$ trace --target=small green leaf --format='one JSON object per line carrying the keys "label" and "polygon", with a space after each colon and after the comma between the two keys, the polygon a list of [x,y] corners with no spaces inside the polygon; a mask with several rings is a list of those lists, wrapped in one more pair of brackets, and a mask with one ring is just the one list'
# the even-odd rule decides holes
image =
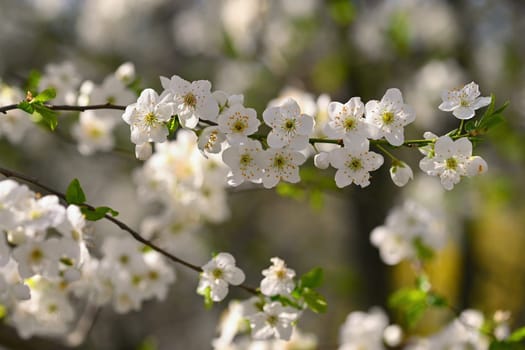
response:
{"label": "small green leaf", "polygon": [[58,121],[56,113],[42,104],[40,103],[33,103],[32,106],[34,106],[34,113],[32,114],[37,114],[37,117],[40,116],[43,122],[53,131],[55,130],[58,124]]}
{"label": "small green leaf", "polygon": [[326,312],[327,308],[327,303],[325,298],[320,294],[312,289],[308,288],[304,288],[302,292],[302,296],[304,300],[307,305],[313,312],[318,313],[322,313]]}
{"label": "small green leaf", "polygon": [[169,135],[172,136],[178,128],[179,127],[179,123],[178,118],[174,116],[169,120],[167,124],[169,132]]}
{"label": "small green leaf", "polygon": [[388,302],[389,306],[399,312],[403,323],[412,328],[422,316],[428,307],[427,300],[427,295],[424,291],[417,289],[404,288],[397,291],[391,295]]}
{"label": "small green leaf", "polygon": [[514,342],[510,342],[506,340],[495,340],[490,343],[489,350],[523,350],[524,346],[521,344]]}
{"label": "small green leaf", "polygon": [[449,304],[448,303],[445,297],[439,295],[434,293],[429,293],[427,297],[427,302],[429,306],[438,307],[445,307]]}
{"label": "small green leaf", "polygon": [[5,306],[1,304],[0,305],[0,320],[2,320],[7,314],[7,310]]}
{"label": "small green leaf", "polygon": [[302,310],[302,307],[296,302],[292,300],[291,299],[281,295],[277,295],[270,297],[270,300],[279,302],[283,305],[286,306],[290,306],[299,310]]}
{"label": "small green leaf", "polygon": [[508,341],[517,342],[521,341],[525,339],[525,326],[514,331],[507,339]]}
{"label": "small green leaf", "polygon": [[41,102],[42,103],[51,100],[56,97],[56,90],[53,88],[50,88],[46,89],[41,92],[32,99],[31,103],[37,102]]}
{"label": "small green leaf", "polygon": [[66,193],[66,201],[70,204],[75,204],[79,205],[84,203],[86,201],[86,197],[84,192],[82,188],[81,187],[79,180],[75,178],[71,182],[68,187]]}
{"label": "small green leaf", "polygon": [[86,207],[81,208],[82,213],[84,214],[86,219],[90,221],[97,221],[105,217],[105,215],[109,213],[113,216],[117,216],[119,213],[116,211],[110,208],[105,206],[100,206],[102,207],[97,207],[93,209]]}
{"label": "small green leaf", "polygon": [[33,114],[34,110],[34,106],[27,101],[25,101],[25,100],[21,102],[16,106],[20,109],[26,112],[26,113]]}
{"label": "small green leaf", "polygon": [[41,74],[39,71],[35,70],[31,70],[28,77],[24,90],[25,91],[27,91],[36,92],[41,78]]}
{"label": "small green leaf", "polygon": [[322,268],[318,267],[312,269],[303,275],[302,275],[300,279],[300,283],[301,287],[313,288],[317,288],[318,287],[322,284],[323,278],[323,272]]}
{"label": "small green leaf", "polygon": [[211,295],[211,288],[212,287],[208,286],[202,292],[198,292],[203,295],[204,299],[204,304],[206,309],[208,309],[208,310],[212,308],[214,303],[212,298]]}
{"label": "small green leaf", "polygon": [[156,341],[151,337],[148,337],[142,341],[139,345],[136,350],[157,350],[158,348]]}

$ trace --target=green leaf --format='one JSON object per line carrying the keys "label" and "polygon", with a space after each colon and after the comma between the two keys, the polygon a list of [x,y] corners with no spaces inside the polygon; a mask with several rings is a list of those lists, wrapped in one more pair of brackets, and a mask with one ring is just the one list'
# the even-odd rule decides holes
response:
{"label": "green leaf", "polygon": [[167,126],[169,131],[169,135],[172,136],[179,127],[179,122],[177,117],[173,117],[168,121]]}
{"label": "green leaf", "polygon": [[484,130],[484,131],[488,130],[501,123],[505,121],[504,117],[500,114],[492,114],[492,115],[486,118],[481,122],[480,123],[478,128]]}
{"label": "green leaf", "polygon": [[300,281],[300,287],[315,288],[321,286],[323,279],[323,272],[322,268],[318,267],[316,267],[301,276]]}
{"label": "green leaf", "polygon": [[44,90],[33,98],[31,102],[31,103],[40,102],[42,103],[51,100],[56,97],[56,90],[53,88],[49,88]]}
{"label": "green leaf", "polygon": [[7,310],[5,306],[1,304],[0,305],[0,320],[2,320],[7,314]]}
{"label": "green leaf", "polygon": [[100,206],[102,207],[97,207],[93,209],[86,207],[82,207],[81,210],[87,220],[92,221],[97,221],[105,217],[105,215],[109,213],[113,216],[117,216],[119,213],[111,208],[110,208],[106,206]]}
{"label": "green leaf", "polygon": [[211,287],[209,286],[205,288],[204,291],[200,292],[199,293],[203,295],[204,299],[204,304],[205,308],[209,310],[210,309],[212,308],[214,303],[211,296]]}
{"label": "green leaf", "polygon": [[[286,297],[282,295],[277,295],[270,297],[270,300],[279,302],[283,305],[286,306],[290,306],[299,310],[302,310],[302,307],[296,302],[291,299]],[[297,299],[299,299],[300,296],[296,298]]]}
{"label": "green leaf", "polygon": [[393,293],[389,298],[388,305],[399,312],[403,323],[409,327],[413,327],[422,316],[428,307],[427,300],[427,295],[424,291],[417,289],[404,288]]}
{"label": "green leaf", "polygon": [[521,341],[525,339],[525,326],[514,331],[507,339],[507,341],[517,342]]}
{"label": "green leaf", "polygon": [[137,350],[157,350],[158,348],[156,341],[151,337],[148,337],[142,341],[137,348]]}
{"label": "green leaf", "polygon": [[481,123],[482,120],[491,115],[492,115],[495,107],[495,103],[496,99],[494,94],[491,94],[491,102],[488,107],[484,114],[481,117],[478,122],[479,123]]}
{"label": "green leaf", "polygon": [[24,90],[25,91],[27,91],[36,92],[41,78],[41,74],[39,71],[35,70],[31,70],[28,77]]}
{"label": "green leaf", "polygon": [[304,300],[307,305],[313,312],[318,313],[322,313],[326,312],[327,308],[327,303],[325,298],[320,294],[312,289],[308,288],[304,288],[302,292],[302,296]]}
{"label": "green leaf", "polygon": [[66,201],[70,204],[75,204],[79,205],[84,203],[86,201],[86,197],[84,192],[80,184],[79,180],[75,178],[71,182],[68,187],[66,193]]}
{"label": "green leaf", "polygon": [[34,111],[33,115],[34,115],[36,114],[36,118],[41,117],[41,119],[44,123],[46,125],[50,128],[51,132],[52,130],[53,132],[58,124],[58,121],[56,113],[42,104],[40,103],[33,103],[32,106],[34,106]]}
{"label": "green leaf", "polygon": [[514,342],[510,342],[506,340],[495,340],[490,343],[489,350],[523,350],[525,347],[521,344]]}
{"label": "green leaf", "polygon": [[33,114],[34,110],[35,112],[34,106],[27,101],[26,102],[25,100],[21,102],[16,106],[20,109],[26,112],[26,113]]}

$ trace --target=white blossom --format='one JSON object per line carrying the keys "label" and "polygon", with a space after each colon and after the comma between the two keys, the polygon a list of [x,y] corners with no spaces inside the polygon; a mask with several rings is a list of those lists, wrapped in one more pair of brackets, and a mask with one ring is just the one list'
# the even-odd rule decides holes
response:
{"label": "white blossom", "polygon": [[475,116],[475,110],[486,106],[491,103],[491,97],[479,97],[480,95],[479,87],[476,83],[472,82],[459,89],[442,92],[442,98],[443,102],[439,105],[438,109],[449,112],[452,111],[454,116],[461,120],[470,119]]}
{"label": "white blossom", "polygon": [[242,142],[246,137],[256,132],[261,122],[257,118],[257,114],[255,110],[251,108],[246,108],[240,104],[234,104],[234,105],[224,110],[219,116],[217,122],[218,122],[219,130],[226,135],[230,143],[234,144]]}
{"label": "white blossom", "polygon": [[239,285],[244,281],[245,276],[242,270],[235,266],[235,259],[230,253],[220,253],[202,267],[203,272],[201,274],[199,284],[197,291],[200,294],[204,294],[207,288],[210,288],[211,295],[211,299],[216,302],[223,300],[226,296],[228,292],[228,284]]}
{"label": "white blossom", "polygon": [[239,145],[233,145],[223,151],[222,156],[224,163],[230,168],[230,172],[228,175],[228,184],[236,187],[245,181],[249,181],[257,183],[261,183],[262,169],[257,161],[259,153],[263,152],[262,147],[259,141],[247,139]]}
{"label": "white blossom", "polygon": [[100,117],[98,113],[92,110],[88,110],[80,114],[79,122],[74,124],[71,132],[73,137],[77,140],[79,152],[84,155],[90,155],[98,151],[108,151],[112,149],[114,145],[114,137],[112,133],[115,125],[115,121],[108,118]]}
{"label": "white blossom", "polygon": [[381,350],[385,349],[383,345],[383,333],[388,324],[388,319],[384,311],[378,308],[373,308],[368,312],[356,311],[349,314],[345,322],[341,327],[340,332],[340,345],[339,350],[367,349],[368,350]]}
{"label": "white blossom", "polygon": [[267,339],[273,337],[285,340],[289,340],[292,334],[293,328],[292,323],[299,317],[299,312],[289,307],[284,307],[278,302],[270,302],[272,303],[265,304],[262,311],[249,316],[248,317],[252,331],[252,335],[254,339]]}
{"label": "white blossom", "polygon": [[296,183],[300,181],[299,172],[299,166],[305,162],[306,158],[302,153],[286,148],[271,148],[257,153],[257,162],[263,170],[262,181],[264,188],[270,188],[274,187],[282,180],[292,183]]}
{"label": "white blossom", "polygon": [[349,101],[344,104],[337,102],[332,102],[328,104],[328,112],[329,120],[324,129],[327,137],[341,139],[345,137],[350,139],[355,138],[365,138],[369,137],[369,130],[370,126],[366,122],[364,116],[365,106],[359,97],[352,97]]}
{"label": "white blossom", "polygon": [[174,113],[172,103],[170,103],[171,97],[168,93],[160,96],[152,89],[144,89],[141,93],[136,103],[127,106],[125,111],[122,117],[125,122],[130,125],[131,133],[131,141],[135,144],[142,144],[146,142],[164,142],[168,136],[169,132],[165,123],[169,121]]}
{"label": "white blossom", "polygon": [[136,144],[135,147],[135,155],[137,159],[142,160],[147,160],[152,155],[153,151],[153,150],[152,146],[150,142],[143,142],[145,143]]}
{"label": "white blossom", "polygon": [[263,113],[263,118],[266,124],[272,128],[267,137],[267,141],[270,147],[277,148],[281,148],[287,146],[291,149],[296,150],[300,150],[304,149],[308,146],[309,138],[313,131],[314,125],[314,121],[312,117],[305,114],[301,114],[301,109],[295,100],[291,99],[287,99],[281,106],[267,108]]}
{"label": "white blossom", "polygon": [[353,183],[362,187],[366,187],[370,184],[369,180],[370,176],[369,172],[377,169],[382,165],[384,160],[382,156],[374,152],[369,151],[369,141],[366,139],[351,139],[345,141],[345,146],[331,151],[329,154],[331,165],[337,169],[335,176],[336,185],[340,188],[347,186]]}
{"label": "white blossom", "polygon": [[198,146],[201,151],[208,153],[219,153],[222,149],[222,144],[226,139],[226,135],[221,131],[219,126],[210,126],[205,128],[204,128],[198,138]]}
{"label": "white blossom", "polygon": [[390,173],[393,183],[401,188],[407,184],[409,180],[413,179],[413,172],[409,165],[404,162],[399,161],[395,161],[392,165],[390,169]]}
{"label": "white blossom", "polygon": [[271,258],[272,266],[262,271],[262,275],[266,277],[261,281],[260,286],[261,291],[264,295],[271,296],[281,294],[290,294],[295,287],[294,276],[295,278],[295,271],[288,268],[283,260],[277,257]]}
{"label": "white blossom", "polygon": [[370,131],[370,138],[377,139],[384,137],[392,146],[400,146],[404,141],[404,127],[415,120],[415,114],[410,106],[404,103],[402,95],[399,89],[392,88],[387,90],[381,101],[373,100],[367,102],[365,106],[367,123],[371,126]]}
{"label": "white blossom", "polygon": [[181,125],[186,128],[195,128],[200,119],[212,121],[216,121],[219,111],[219,107],[216,101],[211,94],[211,83],[206,80],[198,80],[191,83],[175,75],[169,79],[165,77],[160,77],[161,83],[163,88],[170,93],[173,98],[174,104],[174,113],[178,115]]}
{"label": "white blossom", "polygon": [[485,172],[487,168],[486,162],[478,156],[472,157],[472,144],[468,138],[461,138],[454,141],[450,137],[445,135],[438,138],[434,146],[434,152],[429,154],[421,160],[419,164],[421,169],[429,175],[434,176],[439,176],[443,187],[447,190],[451,190],[454,186],[460,182],[462,176],[473,176]]}

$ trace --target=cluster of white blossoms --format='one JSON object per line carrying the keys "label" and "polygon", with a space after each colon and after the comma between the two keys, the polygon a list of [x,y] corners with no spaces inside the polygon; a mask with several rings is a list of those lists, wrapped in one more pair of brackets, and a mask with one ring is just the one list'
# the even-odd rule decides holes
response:
{"label": "cluster of white blossoms", "polygon": [[[96,110],[88,110],[80,114],[79,120],[73,126],[71,130],[72,136],[77,142],[78,151],[84,155],[90,155],[100,151],[108,151],[112,150],[115,144],[115,140],[114,131],[121,121],[120,117],[122,113],[118,110],[98,109]],[[136,94],[127,87],[135,78],[134,66],[130,63],[124,63],[113,73],[107,76],[100,85],[88,80],[83,82],[80,86],[77,101],[79,106],[98,104],[128,105],[136,99]]]}
{"label": "cluster of white blossoms", "polygon": [[[389,325],[388,317],[382,309],[376,307],[367,312],[357,311],[350,313],[340,330],[340,343],[339,350],[363,349],[372,350],[384,350],[388,348],[402,348],[406,350],[467,349],[489,350],[490,338],[481,332],[485,319],[481,312],[471,309],[463,311],[459,316],[447,325],[439,333],[426,337],[412,337],[405,339],[401,327],[395,324]],[[503,339],[509,335],[507,320],[500,317],[498,311],[494,316],[495,332],[496,339]]]}
{"label": "cluster of white blossoms", "polygon": [[161,203],[162,209],[158,215],[146,217],[142,222],[141,229],[143,236],[151,240],[169,251],[173,251],[184,237],[190,236],[200,230],[205,222],[219,223],[229,217],[229,208],[227,203],[226,186],[226,179],[227,170],[223,163],[214,155],[204,158],[199,150],[195,134],[186,130],[179,130],[177,140],[156,144],[156,151],[144,164],[141,168],[135,171],[134,176],[139,198],[143,203]]}
{"label": "cluster of white blossoms", "polygon": [[82,295],[98,306],[111,301],[118,313],[140,308],[141,301],[155,297],[162,299],[166,294],[167,286],[174,281],[174,274],[157,251],[142,252],[138,244],[129,238],[107,238],[103,247],[101,260],[93,257],[88,250],[85,241],[86,221],[78,206],[72,205],[64,207],[55,195],[42,196],[32,191],[26,186],[9,179],[0,181],[0,304],[7,308],[8,322],[15,326],[23,338],[35,335],[62,335],[67,333],[76,317],[76,313],[70,295]]}
{"label": "cluster of white blossoms", "polygon": [[[192,129],[199,135],[198,144],[204,155],[218,154],[229,168],[228,185],[237,186],[244,182],[261,183],[266,188],[272,188],[282,181],[296,183],[300,181],[299,168],[314,150],[314,164],[322,170],[330,166],[336,169],[335,180],[337,186],[341,188],[353,184],[365,187],[370,184],[370,172],[378,169],[384,162],[383,156],[370,150],[371,142],[393,159],[390,171],[393,182],[399,186],[404,186],[413,176],[412,169],[404,162],[394,157],[380,145],[399,147],[405,142],[404,128],[415,120],[415,114],[410,106],[404,103],[401,91],[395,88],[388,89],[381,100],[372,100],[364,104],[359,97],[353,97],[345,104],[333,101],[326,104],[328,118],[315,120],[313,116],[303,113],[298,103],[291,97],[270,104],[259,119],[255,110],[244,106],[243,95],[228,95],[221,91],[212,92],[210,82],[202,80],[189,82],[175,75],[171,79],[160,77],[164,90],[160,95],[151,89],[143,90],[137,102],[126,107],[123,119],[131,128],[131,141],[135,144],[138,158],[145,159],[152,155],[151,142],[164,143],[169,135],[168,124],[175,115],[183,128]],[[479,156],[473,156],[470,142],[466,136],[455,141],[449,136],[427,138],[429,146],[421,148],[426,156],[420,163],[421,169],[429,175],[439,175],[445,188],[450,189],[458,182],[461,176],[472,176],[484,172],[488,166]],[[491,98],[479,97],[478,85],[471,83],[459,91],[443,93],[444,102],[438,107],[464,119],[473,117],[475,110],[488,104]],[[313,145],[331,142],[333,147],[323,151],[315,151]],[[259,134],[258,129],[264,123],[270,130],[267,135]],[[311,138],[319,133],[320,129],[328,138]],[[317,115],[324,116],[321,110]]]}
{"label": "cluster of white blossoms", "polygon": [[339,350],[367,349],[368,350],[385,350],[384,343],[390,347],[396,347],[401,343],[403,335],[401,328],[396,324],[389,325],[388,317],[382,309],[377,307],[372,309],[368,312],[356,311],[349,314],[340,329],[339,343],[340,342]]}
{"label": "cluster of white blossoms", "polygon": [[[276,301],[270,297],[282,296],[289,297],[295,286],[295,271],[288,268],[282,259],[275,257],[271,259],[272,265],[268,268],[262,271],[264,277],[260,284],[260,290],[261,294],[238,304],[234,303],[230,304],[230,317],[234,318],[234,321],[229,321],[230,325],[221,327],[221,336],[213,342],[216,349],[229,348],[237,332],[247,331],[239,321],[244,320],[248,323],[252,338],[258,340],[264,340],[272,338],[284,340],[290,340],[293,334],[294,326],[302,311],[302,304],[299,309],[283,305],[280,301]],[[228,292],[228,285],[240,285],[244,280],[245,275],[235,264],[235,259],[228,253],[220,253],[203,266],[200,280],[197,290],[199,294],[209,293],[211,300],[215,302],[223,300]]]}
{"label": "cluster of white blossoms", "polygon": [[386,219],[385,225],[377,227],[371,232],[370,239],[373,245],[378,248],[382,259],[387,265],[395,265],[405,259],[417,259],[421,249],[427,249],[436,250],[442,248],[446,242],[447,236],[447,231],[444,218],[440,217],[436,212],[428,210],[426,207],[413,201],[407,201],[403,205],[393,208]]}

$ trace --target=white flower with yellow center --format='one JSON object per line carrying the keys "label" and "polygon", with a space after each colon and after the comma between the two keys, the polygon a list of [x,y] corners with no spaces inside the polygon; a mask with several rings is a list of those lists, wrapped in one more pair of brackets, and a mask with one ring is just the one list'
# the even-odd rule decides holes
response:
{"label": "white flower with yellow center", "polygon": [[186,128],[194,128],[201,119],[215,122],[219,113],[219,107],[218,103],[211,93],[211,83],[206,80],[201,80],[189,82],[175,75],[169,79],[165,77],[160,77],[162,87],[172,95],[174,103],[174,112],[178,115],[181,125]]}
{"label": "white flower with yellow center", "polygon": [[98,151],[108,151],[112,149],[114,145],[114,138],[112,133],[115,123],[112,119],[101,117],[94,111],[88,111],[81,113],[79,122],[74,125],[72,129],[72,136],[78,141],[78,151],[84,155],[90,155]]}
{"label": "white flower with yellow center", "polygon": [[277,257],[271,258],[272,266],[262,271],[262,274],[266,277],[261,282],[260,287],[261,291],[264,295],[271,296],[282,294],[288,294],[292,292],[295,287],[295,283],[293,279],[295,276],[295,271],[288,268],[283,260]]}
{"label": "white flower with yellow center", "polygon": [[404,127],[415,120],[415,114],[411,107],[404,103],[402,95],[399,89],[392,88],[387,90],[381,101],[373,100],[369,101],[365,106],[366,114],[366,120],[370,126],[370,138],[377,139],[384,137],[392,146],[400,146],[404,141]]}
{"label": "white flower with yellow center", "polygon": [[202,271],[197,291],[200,294],[204,294],[209,287],[210,290],[211,299],[216,302],[223,300],[226,296],[228,292],[228,284],[239,285],[244,281],[245,276],[242,270],[235,266],[235,259],[230,253],[220,253],[202,267]]}
{"label": "white flower with yellow center", "polygon": [[313,133],[314,121],[312,117],[305,114],[301,114],[301,109],[295,100],[291,99],[287,99],[281,106],[267,108],[263,113],[263,118],[265,123],[272,128],[267,138],[268,145],[273,148],[282,148],[287,146],[291,149],[296,150],[303,150],[308,146],[309,136]]}
{"label": "white flower with yellow center", "polygon": [[262,311],[246,317],[250,320],[250,326],[252,330],[252,335],[254,339],[267,339],[273,337],[288,341],[291,337],[293,329],[293,324],[297,319],[299,315],[298,311],[289,307],[284,307],[278,302],[273,302],[265,305],[264,306]]}
{"label": "white flower with yellow center", "polygon": [[328,104],[328,112],[329,120],[325,128],[325,132],[328,137],[333,138],[342,139],[343,137],[352,138],[367,138],[369,135],[369,127],[363,115],[364,115],[365,107],[360,98],[361,97],[352,97],[348,102],[344,104],[337,102],[332,102]]}
{"label": "white flower with yellow center", "polygon": [[447,190],[451,190],[455,184],[459,183],[462,176],[471,176],[483,173],[488,168],[486,163],[480,156],[472,156],[472,144],[468,138],[461,138],[455,141],[446,135],[438,138],[434,146],[434,152],[430,152],[426,157],[421,160],[419,164],[421,169],[429,175],[434,176],[439,176],[443,187]]}
{"label": "white flower with yellow center", "polygon": [[374,152],[369,152],[369,142],[367,139],[361,140],[357,139],[345,140],[345,147],[333,150],[329,154],[330,162],[333,167],[338,169],[335,175],[336,185],[340,188],[345,187],[353,183],[365,187],[369,185],[370,171],[376,170],[382,165],[384,160],[382,156]]}
{"label": "white flower with yellow center", "polygon": [[238,145],[233,145],[222,152],[222,158],[225,164],[230,168],[230,172],[228,175],[228,185],[237,186],[246,181],[250,181],[256,183],[261,183],[262,171],[257,161],[258,154],[263,152],[260,142],[255,140],[245,139],[245,141]]}
{"label": "white flower with yellow center", "polygon": [[257,153],[257,162],[262,170],[263,169],[262,181],[265,188],[270,188],[274,187],[282,180],[292,183],[296,183],[300,181],[299,172],[299,166],[305,162],[306,158],[302,153],[290,149],[286,147],[287,148],[271,148]]}
{"label": "white flower with yellow center", "polygon": [[168,128],[165,123],[169,121],[173,114],[173,107],[170,94],[164,94],[160,96],[152,89],[144,89],[135,104],[128,105],[122,117],[125,122],[130,125],[131,133],[131,141],[135,144],[142,144],[148,142],[164,142],[169,134]]}
{"label": "white flower with yellow center", "polygon": [[470,119],[475,116],[475,110],[489,105],[491,101],[491,97],[479,97],[480,95],[479,87],[476,83],[472,82],[459,89],[442,92],[442,98],[443,102],[439,105],[438,109],[449,112],[452,111],[454,116],[461,120]]}
{"label": "white flower with yellow center", "polygon": [[260,122],[257,118],[257,114],[255,110],[251,108],[246,108],[240,104],[234,104],[234,105],[222,112],[218,118],[218,122],[219,130],[225,134],[231,144],[236,144],[241,142],[249,135],[255,133],[258,129]]}

